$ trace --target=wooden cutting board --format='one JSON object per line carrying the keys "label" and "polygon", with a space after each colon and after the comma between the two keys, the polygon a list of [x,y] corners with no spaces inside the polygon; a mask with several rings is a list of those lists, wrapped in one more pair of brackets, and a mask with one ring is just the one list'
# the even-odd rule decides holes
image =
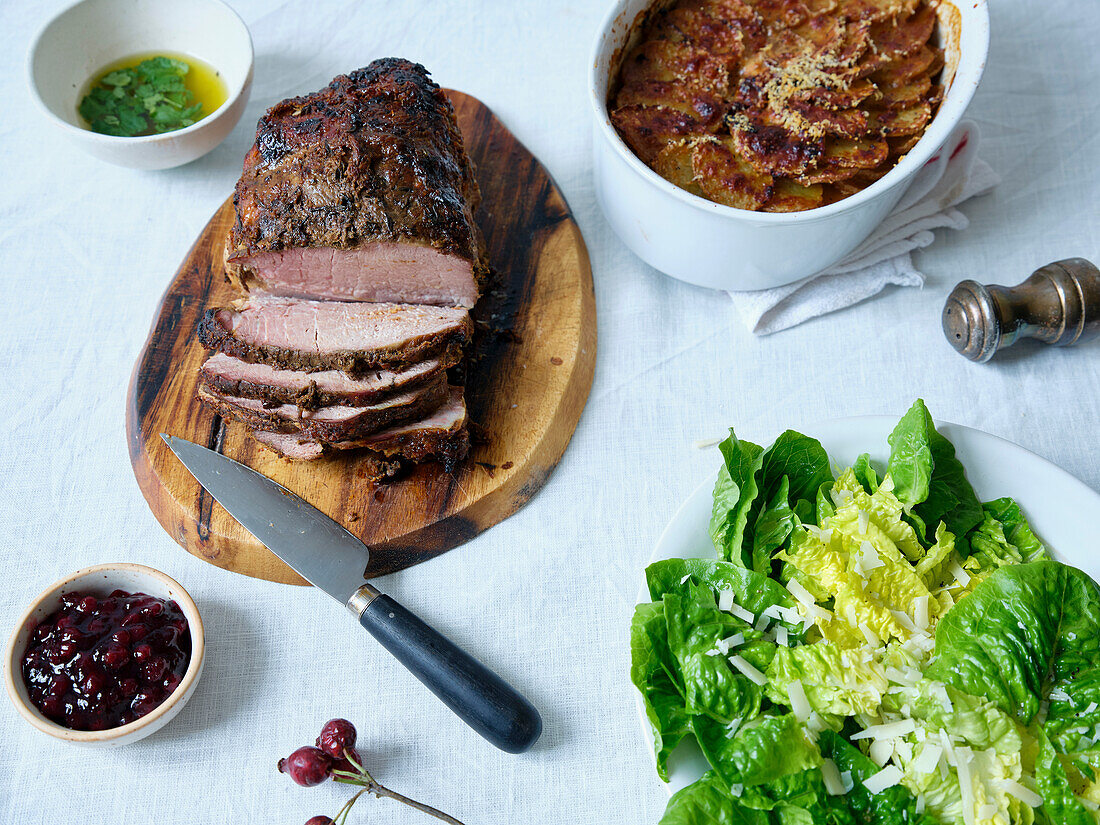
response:
{"label": "wooden cutting board", "polygon": [[467,382],[467,400],[476,438],[468,460],[451,476],[436,463],[421,464],[399,482],[373,486],[366,480],[365,462],[353,454],[301,464],[282,459],[247,437],[244,426],[223,420],[195,400],[197,372],[205,356],[193,333],[206,308],[223,305],[237,297],[223,276],[223,242],[234,216],[230,197],[213,216],[186,257],[165,294],[130,380],[126,424],[130,457],[139,486],[160,524],[189,552],[221,568],[283,583],[306,583],[243,529],[208,495],[164,445],[158,434],[165,432],[214,448],[276,480],[343,524],[371,548],[368,577],[402,569],[452,549],[514,513],[538,492],[563,454],[581,414],[592,382],[596,349],[595,301],[588,255],[583,238],[562,195],[543,166],[478,99],[449,90],[483,196],[478,217],[498,280],[473,313],[491,329],[479,337]]}

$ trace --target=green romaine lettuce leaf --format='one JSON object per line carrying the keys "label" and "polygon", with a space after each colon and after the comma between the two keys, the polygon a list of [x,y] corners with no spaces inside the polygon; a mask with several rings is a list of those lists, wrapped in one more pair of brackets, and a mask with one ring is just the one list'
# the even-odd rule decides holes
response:
{"label": "green romaine lettuce leaf", "polygon": [[1038,821],[1046,825],[1096,825],[1100,820],[1096,813],[1088,810],[1076,797],[1065,770],[1053,745],[1042,730],[1037,730],[1037,738],[1039,747],[1036,758],[1035,773],[1036,790],[1045,802],[1037,811]]}
{"label": "green romaine lettuce leaf", "polygon": [[878,766],[856,748],[833,731],[823,731],[819,739],[819,745],[822,755],[833,760],[841,773],[851,772],[854,787],[843,797],[832,797],[843,799],[851,811],[856,814],[855,822],[876,825],[938,825],[933,818],[917,811],[916,801],[911,793],[900,784],[873,795],[862,784],[879,770]]}
{"label": "green romaine lettuce leaf", "polygon": [[824,731],[819,738],[820,754],[835,761],[839,773],[850,774],[852,788],[845,794],[831,795],[826,789],[820,769],[813,768],[796,773],[789,773],[763,785],[745,788],[741,797],[734,800],[735,805],[772,813],[767,822],[782,825],[939,825],[934,818],[918,812],[916,801],[906,788],[898,785],[873,795],[866,790],[862,782],[878,771],[878,767],[858,750],[832,731]]}
{"label": "green romaine lettuce leaf", "polygon": [[766,451],[751,442],[739,440],[732,429],[728,438],[719,445],[724,461],[715,487],[710,530],[719,558],[737,563],[764,573],[768,572],[772,552],[783,544],[797,520],[795,511],[809,513],[821,485],[832,480],[827,454],[817,440],[792,431],[785,431]]}
{"label": "green romaine lettuce leaf", "polygon": [[[919,598],[928,600],[930,619],[943,611],[909,559],[919,562],[928,555],[913,530],[902,518],[903,507],[884,482],[871,494],[867,493],[851,469],[837,479],[830,493],[836,507],[835,513],[820,522],[824,532],[811,533],[801,527],[792,533],[789,549],[778,553],[777,558],[787,563],[782,575],[797,579],[822,603],[832,602],[833,618],[817,622],[824,638],[846,649],[862,647],[867,643],[865,634],[859,628],[862,623],[880,639],[908,639],[911,633],[891,610],[914,616],[914,605]],[[870,545],[874,553],[869,553],[864,545]]]}
{"label": "green romaine lettuce leaf", "polygon": [[[970,747],[981,750],[990,749],[1001,754],[1019,754],[1023,746],[1021,734],[1012,717],[996,705],[981,697],[963,693],[948,685],[944,693],[937,689],[945,686],[925,678],[916,688],[913,696],[905,696],[900,700],[911,705],[910,715],[930,729],[943,730],[954,737],[960,738]],[[888,710],[900,711],[897,694],[892,694],[884,705]],[[945,694],[950,706],[945,707],[942,698]]]}
{"label": "green romaine lettuce leaf", "polygon": [[1044,547],[1035,535],[1018,505],[1010,498],[1003,498],[983,504],[983,522],[970,534],[971,554],[983,570],[992,570],[1002,566],[1042,560],[1049,558]]}
{"label": "green romaine lettuce leaf", "polygon": [[723,459],[713,495],[713,503],[709,531],[719,558],[751,567],[751,558],[742,557],[743,539],[751,507],[759,493],[756,476],[762,464],[763,448],[751,442],[739,440],[731,428],[729,437],[718,445]]}
{"label": "green romaine lettuce leaf", "polygon": [[[751,556],[753,560],[753,569],[763,572],[770,568],[772,554],[784,544],[796,525],[801,523],[791,506],[789,499],[789,480],[787,476],[783,476],[771,499],[765,508],[761,510],[756,520],[753,534]],[[805,504],[805,499],[799,499],[798,504]]]}
{"label": "green romaine lettuce leaf", "polygon": [[821,764],[817,746],[810,740],[804,727],[791,713],[785,715],[759,717],[749,724],[735,730],[704,716],[695,717],[692,722],[697,741],[715,772],[730,785],[754,786],[771,782],[789,774],[798,773]]}
{"label": "green romaine lettuce leaf", "polygon": [[684,706],[690,715],[705,714],[724,723],[743,722],[759,715],[763,689],[731,666],[724,655],[715,655],[716,643],[740,632],[747,640],[735,651],[763,672],[774,653],[775,644],[761,640],[762,635],[739,618],[694,599],[685,599],[668,593],[663,600],[669,650],[676,661],[683,687]]}
{"label": "green romaine lettuce leaf", "polygon": [[967,547],[965,536],[983,519],[982,507],[965,475],[965,470],[956,457],[953,444],[936,430],[932,419],[923,401],[918,399],[901,420],[888,439],[891,449],[888,472],[893,481],[896,496],[921,523],[922,538],[942,520],[956,539],[957,548],[965,557]]}
{"label": "green romaine lettuce leaf", "polygon": [[767,576],[730,562],[711,559],[680,559],[676,558],[655,562],[646,568],[646,578],[652,600],[657,600],[669,593],[687,597],[699,585],[706,585],[715,591],[732,590],[735,602],[756,615],[773,606],[793,607],[794,603],[789,591],[779,583]]}
{"label": "green romaine lettuce leaf", "polygon": [[852,468],[853,473],[868,494],[873,494],[879,488],[879,475],[870,460],[869,454],[865,453],[858,457]]}
{"label": "green romaine lettuce leaf", "polygon": [[653,730],[657,770],[662,779],[668,781],[667,761],[670,754],[689,731],[689,717],[684,708],[683,688],[675,661],[668,647],[668,634],[663,602],[637,604],[631,626],[631,679],[642,695],[644,706]]}
{"label": "green romaine lettuce leaf", "polygon": [[770,820],[766,812],[743,808],[731,797],[728,787],[713,771],[708,771],[696,782],[682,789],[672,796],[658,825],[769,825]]}
{"label": "green romaine lettuce leaf", "polygon": [[926,674],[971,695],[987,697],[1022,724],[1030,724],[1044,703],[1049,701],[1049,719],[1057,720],[1075,712],[1073,707],[1090,702],[1100,665],[1100,591],[1088,576],[1074,568],[1050,560],[1001,568],[979,584],[970,595],[943,616],[936,629],[936,657]]}
{"label": "green romaine lettuce leaf", "polygon": [[765,693],[773,703],[790,706],[789,691],[793,682],[799,681],[813,710],[839,728],[844,717],[859,714],[872,714],[876,712],[889,685],[881,664],[875,661],[865,662],[856,657],[851,657],[834,644],[823,642],[789,648],[779,648],[767,670],[768,682]]}

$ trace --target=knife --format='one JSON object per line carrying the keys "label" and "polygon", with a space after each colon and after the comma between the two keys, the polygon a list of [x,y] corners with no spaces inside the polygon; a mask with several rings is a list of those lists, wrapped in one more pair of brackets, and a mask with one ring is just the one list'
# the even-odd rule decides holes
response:
{"label": "knife", "polygon": [[271,479],[219,453],[199,445],[161,433],[162,440],[214,499],[257,539],[303,577],[348,608],[358,619],[361,625],[460,718],[492,744],[508,753],[520,753],[530,748],[541,735],[542,719],[534,706],[503,679],[387,595],[374,588],[363,576],[369,556],[369,548],[334,520]]}

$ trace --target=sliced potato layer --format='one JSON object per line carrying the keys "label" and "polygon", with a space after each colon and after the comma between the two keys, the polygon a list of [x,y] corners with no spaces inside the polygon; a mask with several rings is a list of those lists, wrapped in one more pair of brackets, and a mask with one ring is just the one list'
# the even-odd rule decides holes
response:
{"label": "sliced potato layer", "polygon": [[807,210],[852,195],[881,177],[920,140],[942,97],[943,53],[931,43],[937,22],[933,0],[678,0],[650,13],[634,46],[623,60],[611,105],[611,120],[632,150],[663,177],[693,194],[736,208],[779,212]]}

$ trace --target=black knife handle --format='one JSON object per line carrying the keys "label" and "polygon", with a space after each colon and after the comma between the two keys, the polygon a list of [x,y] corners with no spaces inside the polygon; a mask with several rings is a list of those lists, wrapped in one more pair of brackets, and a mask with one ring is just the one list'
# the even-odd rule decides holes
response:
{"label": "black knife handle", "polygon": [[500,677],[387,595],[377,595],[359,616],[360,624],[457,715],[479,734],[495,746],[509,753],[520,753],[530,748],[539,738],[542,728],[541,716],[529,701]]}

